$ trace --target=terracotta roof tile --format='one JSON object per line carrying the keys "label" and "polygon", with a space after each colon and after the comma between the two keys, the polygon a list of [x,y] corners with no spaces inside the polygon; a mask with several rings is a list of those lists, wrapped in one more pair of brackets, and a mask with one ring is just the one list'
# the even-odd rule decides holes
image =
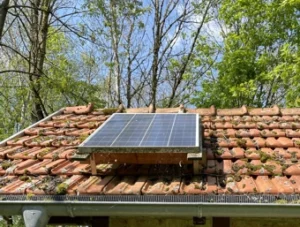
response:
{"label": "terracotta roof tile", "polygon": [[[216,109],[215,107],[185,110],[190,113],[199,113],[204,131],[203,150],[206,154],[207,161],[200,175],[194,175],[192,165],[179,163],[170,165],[151,163],[158,160],[145,153],[148,164],[138,164],[142,156],[136,156],[130,163],[123,162],[127,155],[110,154],[108,159],[101,155],[101,160],[110,160],[110,163],[101,163],[96,165],[97,175],[93,177],[90,164],[69,160],[77,151],[77,146],[100,126],[115,111],[121,112],[123,108],[93,110],[92,105],[66,108],[62,114],[57,115],[33,128],[26,129],[23,135],[8,141],[0,146],[0,194],[93,194],[120,195],[139,194],[143,195],[214,194],[289,194],[300,193],[300,109],[281,109],[276,106],[269,108],[256,108]],[[157,109],[157,112],[183,112],[184,107],[168,109]],[[150,108],[138,109],[127,109],[127,112],[150,112]]]}
{"label": "terracotta roof tile", "polygon": [[55,175],[76,175],[81,174],[81,171],[85,171],[89,166],[89,164],[82,164],[78,161],[74,161],[72,162],[67,160],[63,160],[63,162],[59,163],[56,167],[51,170],[51,173]]}
{"label": "terracotta roof tile", "polygon": [[16,165],[14,171],[14,173],[19,175],[26,174],[28,173],[27,169],[33,165],[37,164],[38,162],[39,164],[39,160],[28,159],[28,160],[21,162],[17,164]]}
{"label": "terracotta roof tile", "polygon": [[205,178],[198,176],[195,176],[191,177],[184,177],[182,180],[180,188],[180,194],[195,194],[193,195],[200,194],[213,194],[211,193],[217,194],[218,189],[217,184],[216,178],[208,176],[210,177]]}
{"label": "terracotta roof tile", "polygon": [[295,194],[296,193],[300,193],[300,176],[298,175],[294,175],[290,177],[289,180],[291,183],[294,189]]}
{"label": "terracotta roof tile", "polygon": [[142,194],[153,195],[153,194],[160,195],[175,194],[179,194],[181,178],[165,177],[150,176],[142,188]]}
{"label": "terracotta roof tile", "polygon": [[14,146],[18,145],[20,146],[24,146],[24,143],[37,137],[38,136],[21,136],[23,137],[16,138],[12,140],[7,141],[7,145]]}
{"label": "terracotta roof tile", "polygon": [[287,177],[283,176],[276,176],[271,179],[271,180],[276,187],[279,193],[285,193],[290,194],[294,193],[295,189],[294,189],[293,185]]}
{"label": "terracotta roof tile", "polygon": [[19,178],[15,178],[12,180],[5,186],[0,189],[0,194],[25,194],[25,192],[26,188],[30,187],[32,183],[31,182],[27,182],[22,180],[17,179]]}
{"label": "terracotta roof tile", "polygon": [[241,108],[224,109],[218,109],[217,111],[217,115],[222,116],[236,116],[243,115],[247,114],[247,108],[246,106],[242,106]]}
{"label": "terracotta roof tile", "polygon": [[293,164],[289,166],[284,170],[284,174],[289,175],[300,175],[300,163],[296,163],[298,164]]}
{"label": "terracotta roof tile", "polygon": [[238,187],[240,193],[252,194],[257,192],[257,188],[254,179],[250,176],[242,176],[241,179],[236,182],[236,186]]}
{"label": "terracotta roof tile", "polygon": [[73,113],[78,114],[85,114],[90,113],[93,109],[93,105],[91,104],[86,105],[88,106],[82,106],[70,107],[66,107],[64,111],[65,114]]}
{"label": "terracotta roof tile", "polygon": [[279,115],[280,113],[280,109],[279,107],[275,105],[274,107],[270,108],[248,108],[248,111],[249,115],[258,115],[262,116],[266,115],[270,116],[275,115]]}
{"label": "terracotta roof tile", "polygon": [[260,159],[260,155],[258,150],[255,148],[249,148],[245,150],[245,157],[249,159],[257,160]]}
{"label": "terracotta roof tile", "polygon": [[79,185],[77,190],[78,192],[78,194],[103,194],[103,190],[106,185],[113,179],[113,176],[97,177],[99,176],[91,176],[91,177],[87,179]]}
{"label": "terracotta roof tile", "polygon": [[228,176],[226,180],[226,186],[224,191],[223,192],[223,193],[228,194],[240,194],[239,187],[238,189],[237,183],[238,183],[234,177],[230,176]]}
{"label": "terracotta roof tile", "polygon": [[8,158],[11,159],[32,159],[36,158],[36,156],[40,151],[41,153],[41,147],[34,147],[32,148],[28,148],[18,149],[12,152],[9,152],[7,155]]}
{"label": "terracotta roof tile", "polygon": [[209,107],[211,108],[205,108],[191,109],[187,109],[187,112],[190,113],[197,113],[202,116],[202,115],[211,116],[215,115],[216,113],[216,108],[213,106]]}
{"label": "terracotta roof tile", "polygon": [[[85,176],[81,175],[73,175],[69,178],[68,178],[56,187],[56,193],[59,194],[77,194],[77,190],[79,186],[86,178]],[[66,188],[66,192],[65,190]]]}
{"label": "terracotta roof tile", "polygon": [[286,109],[282,108],[281,111],[282,115],[300,115],[300,109],[298,108],[290,108]]}
{"label": "terracotta roof tile", "polygon": [[61,164],[67,160],[61,159],[60,159],[53,161],[50,159],[44,159],[44,160],[37,163],[33,165],[28,168],[27,168],[26,172],[27,174],[40,175],[46,175],[50,174],[50,170]]}
{"label": "terracotta roof tile", "polygon": [[258,190],[258,192],[265,194],[277,194],[278,192],[277,188],[268,176],[258,176],[255,181],[256,186]]}
{"label": "terracotta roof tile", "polygon": [[133,194],[138,195],[136,194],[141,194],[141,190],[145,183],[147,179],[147,177],[145,176],[139,176],[141,177],[135,176],[116,176],[105,186],[104,191],[105,194]]}

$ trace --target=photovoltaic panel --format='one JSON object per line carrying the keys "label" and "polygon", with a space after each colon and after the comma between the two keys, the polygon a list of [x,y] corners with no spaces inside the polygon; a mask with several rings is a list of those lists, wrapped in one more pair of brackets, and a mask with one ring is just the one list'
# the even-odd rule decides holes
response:
{"label": "photovoltaic panel", "polygon": [[139,114],[134,116],[126,128],[123,130],[112,144],[112,146],[118,146],[116,147],[125,146],[139,146],[142,139],[145,134],[148,127],[154,117],[153,115],[149,115]]}
{"label": "photovoltaic panel", "polygon": [[194,126],[195,122],[195,117],[194,115],[180,114],[182,115],[177,115],[172,132],[170,139],[169,146],[193,146],[195,142],[196,135],[196,131]]}
{"label": "photovoltaic panel", "polygon": [[123,129],[123,128],[127,126],[127,125],[133,117],[132,115],[128,115],[124,114],[126,115],[115,115],[109,120],[106,123],[99,131],[97,129],[97,133],[90,136],[88,142],[85,146],[110,146]]}
{"label": "photovoltaic panel", "polygon": [[174,121],[174,118],[177,116],[173,114],[161,114],[159,115],[155,115],[152,124],[151,124],[147,133],[141,142],[140,146],[154,146],[158,147],[162,146],[163,147],[168,145],[168,140],[169,142],[170,135]]}
{"label": "photovoltaic panel", "polygon": [[100,127],[79,146],[79,151],[85,152],[86,151],[118,151],[122,152],[122,148],[127,151],[142,149],[149,148],[155,149],[156,148],[161,148],[164,150],[170,148],[199,148],[199,119],[198,114],[159,114],[161,113],[153,114],[129,114],[117,113],[119,114],[114,114]]}

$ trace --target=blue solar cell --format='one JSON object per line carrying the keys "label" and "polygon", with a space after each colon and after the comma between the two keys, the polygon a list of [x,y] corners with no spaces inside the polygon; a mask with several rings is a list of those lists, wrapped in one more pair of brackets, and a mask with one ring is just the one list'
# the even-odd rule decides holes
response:
{"label": "blue solar cell", "polygon": [[92,136],[85,144],[85,146],[110,146],[116,138],[124,128],[130,121],[134,116],[135,115],[129,115],[125,114],[123,115],[113,115],[106,123],[101,129],[94,134]]}
{"label": "blue solar cell", "polygon": [[197,131],[196,133],[198,117],[196,114],[114,114],[107,122],[84,142],[83,147],[196,147],[197,143]]}
{"label": "blue solar cell", "polygon": [[174,114],[157,114],[156,116],[155,114],[153,121],[148,130],[144,138],[141,142],[141,146],[152,146],[156,147],[163,146],[161,147],[167,146],[174,121],[176,115]]}
{"label": "blue solar cell", "polygon": [[196,116],[197,115],[187,114],[180,114],[182,115],[177,115],[171,135],[170,139],[169,146],[195,146],[196,140],[196,123],[198,120]]}
{"label": "blue solar cell", "polygon": [[154,117],[154,115],[151,115],[139,114],[134,116],[128,125],[120,134],[112,144],[112,146],[116,147],[125,146],[139,146],[139,145],[145,134],[149,126],[149,125]]}

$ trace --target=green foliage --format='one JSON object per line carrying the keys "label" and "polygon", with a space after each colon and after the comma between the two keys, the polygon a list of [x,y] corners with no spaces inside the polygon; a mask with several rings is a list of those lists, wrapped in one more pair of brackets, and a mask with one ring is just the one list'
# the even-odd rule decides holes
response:
{"label": "green foliage", "polygon": [[[39,94],[48,114],[66,106],[77,105],[85,105],[90,102],[94,103],[96,107],[104,107],[105,104],[100,95],[102,91],[101,84],[96,81],[91,80],[89,81],[82,77],[80,73],[81,67],[76,60],[69,57],[68,53],[72,51],[74,47],[70,43],[69,39],[62,32],[58,32],[50,26],[49,31],[49,37],[47,41],[47,52],[44,69],[44,74],[39,80],[40,91]],[[29,77],[25,74],[7,74],[1,74],[0,81],[0,140],[4,139],[32,123],[30,114],[35,101],[31,97],[31,90],[29,86],[35,86],[38,84],[29,82]],[[9,68],[22,68],[26,69],[27,63],[15,55],[9,62]],[[90,69],[96,65],[96,61],[85,55],[81,55],[81,62]]]}
{"label": "green foliage", "polygon": [[[24,227],[25,225],[22,217],[20,216],[12,216],[12,220],[13,224],[9,226],[14,227]],[[0,227],[6,227],[8,226],[6,221],[4,220],[0,220]]]}
{"label": "green foliage", "polygon": [[299,63],[300,59],[299,50],[299,36],[300,26],[298,22],[299,6],[296,2],[291,2],[276,0],[269,1],[231,0],[225,0],[221,2],[220,13],[220,18],[223,22],[230,32],[226,35],[223,50],[223,57],[216,66],[214,79],[207,77],[202,80],[202,89],[196,93],[192,101],[196,106],[206,106],[215,105],[218,107],[234,107],[244,105],[262,107],[277,104],[285,106],[300,106]]}

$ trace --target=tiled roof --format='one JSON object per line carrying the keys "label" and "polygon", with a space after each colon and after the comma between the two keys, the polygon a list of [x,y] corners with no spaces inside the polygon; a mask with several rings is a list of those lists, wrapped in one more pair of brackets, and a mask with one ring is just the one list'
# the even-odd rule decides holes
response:
{"label": "tiled roof", "polygon": [[[57,115],[26,130],[19,137],[8,140],[0,145],[0,194],[14,195],[19,194],[51,195],[56,194],[83,195],[89,194],[96,195],[154,195],[219,194],[295,194],[300,192],[300,108],[286,109],[276,107],[263,109],[258,108],[216,109],[214,107],[198,109],[187,109],[186,112],[199,113],[204,130],[203,149],[207,159],[204,167],[200,175],[195,175],[191,164],[130,164],[117,162],[97,165],[97,175],[92,175],[90,164],[71,160],[72,156],[76,153],[78,145],[108,118],[114,110],[109,109],[95,110],[90,105],[79,107],[67,107]],[[176,112],[183,111],[183,107],[168,109],[157,109],[156,112]],[[127,112],[148,112],[148,107],[139,109],[128,109]],[[116,160],[119,155],[115,155]]]}

